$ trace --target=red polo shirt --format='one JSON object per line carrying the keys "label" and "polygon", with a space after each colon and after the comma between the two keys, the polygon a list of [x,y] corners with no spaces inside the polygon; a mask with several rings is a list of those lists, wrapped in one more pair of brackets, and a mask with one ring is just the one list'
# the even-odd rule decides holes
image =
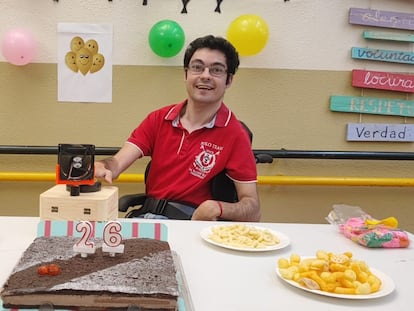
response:
{"label": "red polo shirt", "polygon": [[128,141],[140,148],[145,156],[151,156],[152,160],[150,172],[146,182],[146,191],[148,195],[160,199],[167,199],[192,203],[197,206],[204,201],[211,198],[209,181],[225,168],[229,177],[235,181],[251,183],[257,181],[257,174],[256,165],[249,138],[245,130],[232,112],[223,103],[210,125],[190,133],[181,126],[179,119],[179,113],[187,101],[181,103],[165,107],[150,113],[143,121],[131,134]]}

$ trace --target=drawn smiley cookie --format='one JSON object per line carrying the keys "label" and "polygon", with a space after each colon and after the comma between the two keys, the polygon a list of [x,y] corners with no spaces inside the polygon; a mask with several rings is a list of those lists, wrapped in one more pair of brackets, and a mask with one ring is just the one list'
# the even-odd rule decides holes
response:
{"label": "drawn smiley cookie", "polygon": [[91,52],[87,49],[83,47],[83,48],[80,49],[76,55],[76,64],[80,72],[84,75],[86,75],[90,68],[92,63],[92,57]]}
{"label": "drawn smiley cookie", "polygon": [[99,47],[97,41],[93,39],[89,39],[91,40],[87,40],[84,46],[86,48],[90,51],[92,55],[94,55],[98,53]]}
{"label": "drawn smiley cookie", "polygon": [[73,37],[70,44],[71,50],[72,52],[77,53],[80,49],[84,47],[84,41],[81,37],[77,36],[75,37]]}
{"label": "drawn smiley cookie", "polygon": [[65,56],[65,63],[69,69],[70,69],[76,73],[77,71],[78,73],[78,68],[76,64],[76,53],[72,51],[68,52],[67,52]]}
{"label": "drawn smiley cookie", "polygon": [[92,56],[92,63],[90,69],[90,73],[94,73],[98,71],[103,68],[105,61],[105,59],[103,55],[99,53],[98,53]]}

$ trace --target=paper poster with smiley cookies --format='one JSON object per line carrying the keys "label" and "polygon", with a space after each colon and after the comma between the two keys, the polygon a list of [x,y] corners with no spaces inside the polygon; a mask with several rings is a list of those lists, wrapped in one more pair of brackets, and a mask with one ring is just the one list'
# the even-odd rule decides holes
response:
{"label": "paper poster with smiley cookies", "polygon": [[112,42],[113,36],[112,25],[107,24],[58,23],[58,101],[63,102],[75,102],[112,103]]}

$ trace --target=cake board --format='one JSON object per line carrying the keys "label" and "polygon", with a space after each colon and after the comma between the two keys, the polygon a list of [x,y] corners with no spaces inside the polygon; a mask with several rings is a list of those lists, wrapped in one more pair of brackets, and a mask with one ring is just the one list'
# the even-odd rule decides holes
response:
{"label": "cake board", "polygon": [[[141,223],[137,221],[127,222],[118,221],[121,223],[122,227],[121,233],[124,238],[149,238],[164,241],[168,241],[168,229],[165,224],[157,223]],[[37,232],[37,237],[46,236],[68,236],[79,237],[83,234],[75,229],[79,221],[44,220],[41,220],[38,225]],[[181,262],[179,255],[174,251],[172,249],[173,257],[177,272],[176,276],[179,287],[180,294],[177,301],[178,307],[178,311],[193,311],[194,309]],[[61,309],[55,309],[48,306],[38,309],[18,309],[14,308],[10,309],[3,308],[3,304],[0,299],[0,311],[75,311],[77,310]],[[89,221],[92,225],[93,229],[91,237],[102,237],[104,228],[107,222],[96,221]]]}

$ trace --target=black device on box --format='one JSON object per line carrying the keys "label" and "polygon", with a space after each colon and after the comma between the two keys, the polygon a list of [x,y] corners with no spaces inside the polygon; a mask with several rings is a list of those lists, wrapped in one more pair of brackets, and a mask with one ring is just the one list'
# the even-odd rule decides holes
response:
{"label": "black device on box", "polygon": [[56,169],[56,180],[57,184],[66,184],[71,193],[72,196],[79,195],[80,192],[92,192],[100,190],[100,183],[95,183],[94,172],[94,164],[95,146],[90,144],[58,144],[58,163]]}

